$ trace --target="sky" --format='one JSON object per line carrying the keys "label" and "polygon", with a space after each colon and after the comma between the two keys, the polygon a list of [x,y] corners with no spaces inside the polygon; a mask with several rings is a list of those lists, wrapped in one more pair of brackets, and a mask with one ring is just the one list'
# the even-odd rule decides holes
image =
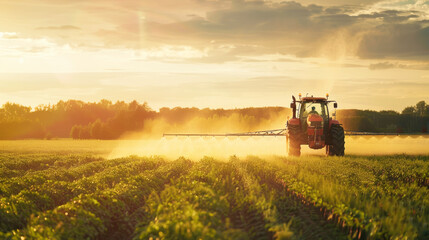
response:
{"label": "sky", "polygon": [[337,100],[339,108],[348,109],[394,110],[399,111],[422,100],[429,102],[429,1],[326,0],[322,1],[304,0],[300,1],[192,0],[160,0],[154,1],[124,0],[73,0],[0,0],[0,103],[13,102],[34,107],[40,104],[54,104],[60,100],[75,99],[94,102],[102,99],[146,102],[155,110],[162,107],[234,108],[272,106],[289,106],[293,94],[324,96],[329,93],[331,99]]}

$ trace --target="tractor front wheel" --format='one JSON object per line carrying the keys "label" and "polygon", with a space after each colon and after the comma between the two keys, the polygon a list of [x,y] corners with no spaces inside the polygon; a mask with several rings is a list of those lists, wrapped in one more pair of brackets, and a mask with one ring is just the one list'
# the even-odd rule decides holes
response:
{"label": "tractor front wheel", "polygon": [[326,148],[326,152],[328,156],[344,156],[345,146],[344,134],[344,130],[342,126],[340,125],[334,124],[336,125],[332,125],[330,133],[331,137],[331,144],[333,145],[327,145]]}
{"label": "tractor front wheel", "polygon": [[292,125],[288,126],[288,155],[291,156],[300,156],[300,142],[299,140],[300,128],[299,126],[295,126]]}

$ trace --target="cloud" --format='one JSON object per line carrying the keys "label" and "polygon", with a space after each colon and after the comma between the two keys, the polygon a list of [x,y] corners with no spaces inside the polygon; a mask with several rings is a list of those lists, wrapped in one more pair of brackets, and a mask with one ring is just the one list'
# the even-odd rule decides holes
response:
{"label": "cloud", "polygon": [[405,11],[419,13],[418,21],[419,20],[429,19],[429,2],[424,0],[393,0],[395,1],[389,0],[379,1],[369,6],[358,11],[360,14],[365,13],[373,13],[385,11]]}
{"label": "cloud", "polygon": [[395,63],[385,62],[379,62],[381,63],[370,64],[369,67],[370,70],[382,70],[396,68],[404,68],[407,66],[405,65]]}
{"label": "cloud", "polygon": [[187,15],[188,19],[164,23],[154,21],[150,18],[146,18],[144,22],[125,23],[113,29],[103,29],[98,32],[98,37],[104,39],[108,47],[115,47],[122,46],[132,48],[141,48],[165,44],[190,46],[203,50],[208,48],[217,50],[223,45],[232,45],[239,49],[247,49],[241,52],[230,48],[230,53],[211,51],[210,55],[200,60],[210,62],[217,62],[222,59],[231,60],[239,59],[242,52],[255,52],[262,54],[290,54],[300,57],[324,57],[335,58],[347,56],[369,59],[399,58],[413,60],[427,58],[429,54],[429,31],[424,21],[414,21],[424,13],[414,10],[381,10],[377,12],[355,14],[356,10],[351,10],[349,6],[325,7],[311,4],[306,6],[296,2],[284,2],[278,3],[258,1],[254,2],[234,1],[229,7],[206,12],[200,15]]}
{"label": "cloud", "polygon": [[419,12],[415,11],[407,11],[389,10],[385,10],[380,12],[375,12],[371,14],[361,14],[357,16],[360,18],[366,18],[375,19],[379,18],[383,19],[384,22],[389,23],[397,23],[404,22],[411,19],[420,17],[418,16]]}
{"label": "cloud", "polygon": [[418,63],[410,64],[395,63],[389,62],[381,62],[377,63],[371,64],[367,67],[371,70],[378,70],[397,69],[403,69],[422,70],[429,70],[429,64],[424,62],[419,64]]}
{"label": "cloud", "polygon": [[[299,2],[226,0],[170,0],[148,1],[127,0],[121,1],[108,0],[67,2],[63,1],[44,1],[44,7],[39,6],[39,10],[30,8],[36,6],[32,0],[25,0],[31,10],[27,14],[23,11],[25,4],[8,3],[15,6],[12,17],[20,24],[16,29],[22,29],[21,34],[30,38],[46,37],[62,45],[66,44],[76,48],[95,49],[133,49],[137,50],[160,49],[166,46],[189,47],[207,54],[197,58],[185,58],[184,61],[195,62],[218,63],[232,61],[242,61],[244,56],[257,56],[271,54],[293,55],[301,58],[310,57],[318,57],[334,59],[342,59],[348,57],[356,57],[364,59],[425,61],[429,60],[429,51],[428,4],[417,1],[414,5],[406,1],[379,1],[375,0],[361,1],[329,0],[325,5],[312,4],[313,0],[303,0]],[[47,14],[58,20],[58,25],[28,28],[25,24],[46,25],[42,20],[22,21],[27,18],[38,19]],[[84,30],[76,26],[85,26]],[[234,46],[227,49],[223,46]]]}
{"label": "cloud", "polygon": [[81,28],[71,25],[63,25],[59,26],[55,26],[41,27],[35,28],[38,30],[81,30]]}
{"label": "cloud", "polygon": [[11,57],[13,58],[22,57],[22,54],[29,53],[34,54],[43,52],[50,49],[55,46],[55,43],[51,42],[46,39],[41,38],[39,39],[26,38],[14,32],[0,32],[0,49],[2,49],[1,54],[0,52],[0,57]]}
{"label": "cloud", "polygon": [[423,28],[419,23],[410,23],[406,24],[386,24],[380,25],[370,31],[364,35],[360,44],[358,52],[358,56],[365,58],[391,58],[414,59],[428,58],[429,54],[429,27]]}

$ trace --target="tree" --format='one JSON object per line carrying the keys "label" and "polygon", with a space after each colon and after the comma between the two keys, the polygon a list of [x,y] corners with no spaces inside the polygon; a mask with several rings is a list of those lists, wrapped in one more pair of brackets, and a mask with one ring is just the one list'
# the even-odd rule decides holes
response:
{"label": "tree", "polygon": [[82,139],[89,139],[91,138],[91,134],[90,131],[89,126],[82,126],[79,132],[79,138]]}
{"label": "tree", "polygon": [[101,139],[103,138],[102,133],[102,129],[103,125],[100,119],[98,119],[93,123],[91,125],[91,130],[90,128],[91,138],[99,139]]}
{"label": "tree", "polygon": [[402,112],[402,114],[414,114],[416,111],[415,107],[409,106],[410,107],[406,107]]}
{"label": "tree", "polygon": [[28,107],[13,103],[8,102],[3,105],[3,106],[1,110],[1,115],[2,119],[9,121],[20,121],[27,120],[29,114],[31,110],[31,107]]}
{"label": "tree", "polygon": [[80,133],[80,132],[82,128],[80,125],[74,125],[71,130],[70,135],[73,139],[79,139]]}
{"label": "tree", "polygon": [[426,112],[426,107],[427,105],[425,101],[421,101],[417,103],[416,106],[416,113],[420,116],[424,116]]}

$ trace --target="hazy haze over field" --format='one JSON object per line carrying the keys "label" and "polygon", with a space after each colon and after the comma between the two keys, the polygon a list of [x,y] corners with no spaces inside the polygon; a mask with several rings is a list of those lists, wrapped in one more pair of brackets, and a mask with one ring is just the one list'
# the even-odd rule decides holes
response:
{"label": "hazy haze over field", "polygon": [[[159,139],[129,140],[66,140],[68,139],[47,141],[45,140],[32,140],[10,141],[0,140],[0,151],[5,152],[44,153],[68,153],[91,154],[111,159],[132,155],[145,156],[162,156],[172,160],[176,159],[182,156],[194,160],[199,160],[205,156],[209,156],[221,159],[227,159],[234,155],[240,157],[245,157],[250,155],[259,156],[286,156],[286,141],[284,137],[202,137],[195,138],[187,137],[172,138],[168,137]],[[381,155],[392,154],[425,155],[429,154],[429,149],[426,147],[429,143],[429,136],[346,136],[346,155]],[[310,149],[306,146],[302,146],[302,156],[325,156],[325,149],[316,150]]]}
{"label": "hazy haze over field", "polygon": [[287,106],[291,95],[299,92],[323,95],[327,92],[340,102],[340,108],[379,109],[401,110],[421,100],[428,101],[429,83],[429,1],[344,1],[340,0],[318,1],[305,0],[296,2],[228,0],[170,0],[148,1],[127,0],[65,1],[32,0],[12,1],[0,0],[0,104],[10,101],[32,106],[56,102],[61,99],[80,99],[86,101],[96,101],[100,99],[147,101],[152,108],[179,106],[214,107]]}

